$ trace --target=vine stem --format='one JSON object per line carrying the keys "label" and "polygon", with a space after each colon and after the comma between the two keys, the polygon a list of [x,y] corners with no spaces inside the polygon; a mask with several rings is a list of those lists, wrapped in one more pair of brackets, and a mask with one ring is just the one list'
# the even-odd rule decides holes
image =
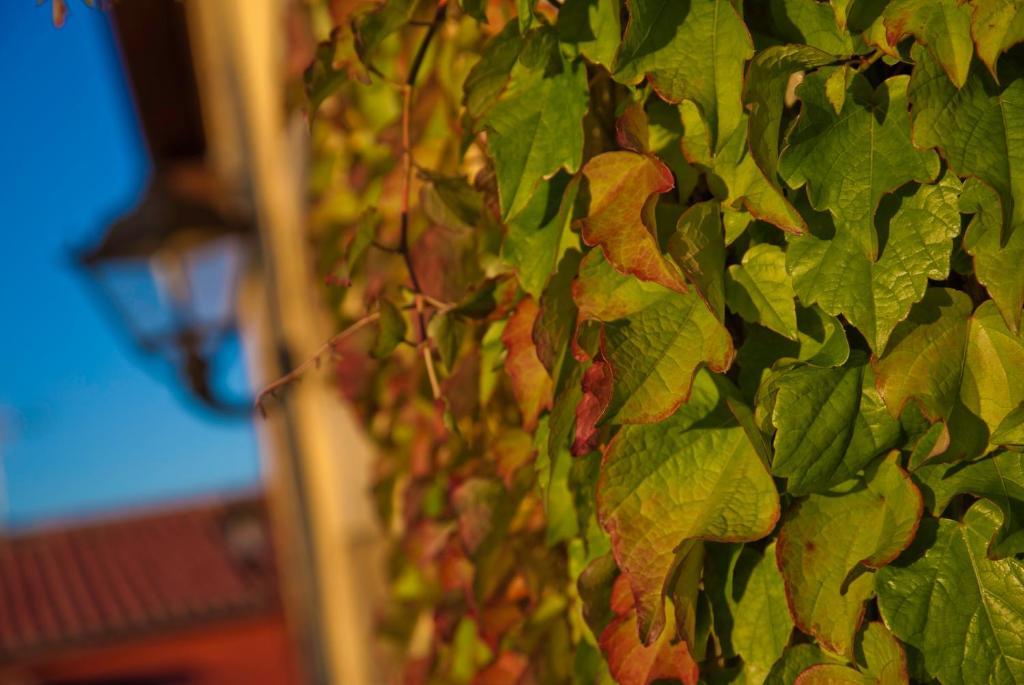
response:
{"label": "vine stem", "polygon": [[411,114],[412,98],[416,80],[431,42],[444,19],[447,7],[446,3],[441,2],[414,56],[405,82],[402,87],[402,118],[401,125],[402,155],[402,184],[399,251],[406,265],[413,291],[419,334],[418,346],[423,357],[434,400],[440,399],[441,393],[432,355],[423,308],[424,296],[420,282],[416,273],[409,244],[409,211],[413,165],[411,145]]}
{"label": "vine stem", "polygon": [[860,65],[856,71],[862,72],[865,71],[877,61],[884,56],[884,52],[879,47],[867,58],[862,60]]}
{"label": "vine stem", "polygon": [[[419,332],[417,346],[423,356],[434,400],[440,399],[441,393],[428,336],[424,305],[435,308],[437,313],[449,312],[455,305],[443,302],[424,294],[415,269],[409,242],[409,211],[413,165],[410,129],[412,95],[416,80],[431,42],[445,18],[447,3],[442,0],[414,56],[406,80],[401,87],[403,100],[401,127],[403,180],[401,196],[400,238],[398,248],[393,248],[374,242],[374,246],[385,251],[399,253],[402,257],[408,272],[414,295],[414,304]],[[263,415],[263,401],[281,388],[296,380],[311,367],[318,366],[322,355],[330,350],[338,343],[380,318],[380,312],[374,312],[363,317],[330,338],[310,357],[287,373],[263,388],[257,395],[254,404]]]}
{"label": "vine stem", "polygon": [[307,370],[311,367],[319,365],[322,355],[329,351],[338,343],[354,334],[366,326],[379,320],[381,312],[373,312],[363,317],[327,340],[306,360],[284,375],[264,387],[257,395],[255,401],[255,407],[263,413],[263,402],[266,397],[272,395],[279,389],[297,379]]}

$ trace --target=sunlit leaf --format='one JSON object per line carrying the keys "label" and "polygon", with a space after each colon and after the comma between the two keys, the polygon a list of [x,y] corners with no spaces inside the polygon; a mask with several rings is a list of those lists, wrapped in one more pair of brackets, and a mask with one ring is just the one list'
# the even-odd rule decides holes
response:
{"label": "sunlit leaf", "polygon": [[595,249],[582,262],[573,294],[582,318],[604,322],[602,349],[613,375],[613,395],[604,420],[616,423],[642,423],[660,420],[670,414],[688,397],[693,376],[704,365],[716,371],[724,371],[730,366],[734,353],[729,334],[696,292],[679,293],[659,285],[619,274]]}
{"label": "sunlit leaf", "polygon": [[578,226],[586,244],[600,246],[609,262],[621,272],[683,292],[686,287],[675,265],[665,258],[650,227],[653,223],[653,199],[672,188],[674,184],[671,172],[657,158],[633,152],[609,152],[595,157],[586,164],[582,172],[583,180],[580,192],[584,217],[578,220]]}
{"label": "sunlit leaf", "polygon": [[855,636],[864,615],[864,603],[874,595],[875,579],[873,569],[882,567],[897,557],[914,539],[922,511],[921,496],[907,474],[899,467],[894,453],[871,469],[863,479],[849,481],[822,495],[812,495],[802,500],[782,526],[777,545],[777,558],[785,581],[790,608],[797,626],[831,651],[852,658]]}
{"label": "sunlit leaf", "polygon": [[992,301],[986,301],[973,311],[970,298],[956,290],[932,288],[911,311],[909,318],[897,327],[889,347],[876,366],[878,388],[891,414],[897,417],[909,400],[916,402],[924,415],[933,422],[945,423],[952,437],[947,459],[962,459],[980,455],[985,449],[992,431],[996,430],[1008,414],[1024,401],[1024,384],[1019,381],[1024,369],[1024,339],[1008,330]]}
{"label": "sunlit leaf", "polygon": [[[807,76],[797,91],[802,103],[801,113],[780,160],[779,171],[786,182],[795,189],[806,185],[811,203],[817,210],[828,210],[835,219],[837,233],[847,233],[865,257],[874,262],[879,252],[879,240],[874,225],[875,212],[883,196],[910,181],[930,182],[939,174],[939,163],[935,153],[916,150],[911,142],[909,119],[901,114],[906,110],[907,77],[892,77],[873,89],[865,77],[858,75],[853,78],[841,112],[837,114],[828,100],[825,89],[827,77],[818,71]],[[836,159],[844,159],[844,164],[837,164]]]}
{"label": "sunlit leaf", "polygon": [[585,69],[582,63],[562,53],[554,30],[540,28],[528,34],[500,96],[484,115],[483,124],[489,132],[488,143],[494,158],[502,217],[508,220],[520,213],[529,203],[542,179],[551,176],[560,169],[575,173],[582,161],[583,145],[583,118],[588,106],[588,93]]}
{"label": "sunlit leaf", "polygon": [[662,594],[679,547],[690,540],[738,541],[759,539],[771,531],[780,513],[776,488],[758,453],[723,402],[723,398],[709,375],[703,372],[696,377],[689,399],[677,412],[660,423],[624,427],[605,452],[598,492],[599,518],[610,535],[616,559],[629,583],[636,601],[639,629],[646,643],[657,637],[665,624]]}

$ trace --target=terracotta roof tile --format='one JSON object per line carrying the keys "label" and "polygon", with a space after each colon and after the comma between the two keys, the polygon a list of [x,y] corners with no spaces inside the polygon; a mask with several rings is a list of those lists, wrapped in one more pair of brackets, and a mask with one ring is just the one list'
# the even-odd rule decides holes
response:
{"label": "terracotta roof tile", "polygon": [[42,651],[137,636],[219,618],[261,611],[277,605],[277,586],[265,512],[261,500],[249,499],[8,537],[0,537],[0,662],[35,655]]}

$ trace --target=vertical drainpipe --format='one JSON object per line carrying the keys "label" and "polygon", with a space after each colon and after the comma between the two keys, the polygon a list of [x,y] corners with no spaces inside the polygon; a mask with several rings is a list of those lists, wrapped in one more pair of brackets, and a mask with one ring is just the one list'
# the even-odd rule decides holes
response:
{"label": "vertical drainpipe", "polygon": [[[380,681],[373,661],[371,604],[380,576],[376,556],[380,546],[367,494],[370,451],[362,434],[338,400],[335,391],[320,378],[310,377],[285,389],[268,404],[269,418],[259,426],[265,466],[269,470],[272,505],[287,523],[276,544],[287,546],[285,574],[293,585],[293,606],[297,604],[305,677],[318,685],[371,685]],[[230,92],[211,93],[210,97],[234,98],[238,143],[242,150],[243,182],[251,192],[261,242],[261,276],[242,287],[241,317],[260,349],[249,353],[267,383],[307,358],[329,335],[319,301],[305,222],[305,124],[287,120],[284,104],[284,2],[280,0],[189,0],[190,26],[196,26],[208,60],[219,60]]]}

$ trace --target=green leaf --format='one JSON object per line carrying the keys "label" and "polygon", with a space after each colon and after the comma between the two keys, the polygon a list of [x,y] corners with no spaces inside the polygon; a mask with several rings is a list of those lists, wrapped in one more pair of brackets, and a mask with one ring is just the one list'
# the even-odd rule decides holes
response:
{"label": "green leaf", "polygon": [[786,258],[781,248],[768,244],[760,244],[752,247],[744,253],[741,264],[729,266],[725,287],[727,300],[731,309],[747,321],[760,324],[793,340],[798,337],[795,301],[792,281],[786,270]]}
{"label": "green leaf", "polygon": [[466,330],[466,324],[449,312],[448,312],[443,314],[438,314],[432,317],[428,325],[428,334],[431,340],[437,348],[442,365],[449,373],[453,370]]}
{"label": "green leaf", "polygon": [[528,205],[542,179],[551,176],[561,168],[573,174],[581,165],[583,149],[583,118],[590,102],[584,65],[577,59],[570,59],[561,52],[554,29],[541,28],[527,34],[523,48],[508,77],[508,83],[500,97],[486,113],[482,122],[489,132],[488,144],[494,161],[502,218],[506,220],[514,217]]}
{"label": "green leaf", "polygon": [[883,198],[875,223],[886,238],[877,261],[867,257],[853,234],[831,224],[827,217],[811,222],[810,235],[791,238],[787,253],[787,266],[793,277],[794,287],[802,302],[819,304],[829,314],[842,315],[860,330],[876,353],[882,353],[895,326],[907,317],[912,305],[922,298],[929,279],[939,280],[947,277],[954,238],[959,234],[961,225],[958,204],[960,182],[948,173],[938,184],[910,187]]}
{"label": "green leaf", "polygon": [[772,667],[782,654],[792,632],[793,624],[786,602],[784,584],[775,562],[775,546],[772,542],[762,553],[748,546],[734,548],[727,568],[709,567],[705,574],[705,591],[713,595],[715,632],[726,654],[742,656],[744,680],[749,683],[762,683]]}
{"label": "green leaf", "polygon": [[1019,451],[1024,447],[1024,404],[1022,404],[1008,414],[993,433],[990,440],[991,444],[1008,447]]}
{"label": "green leaf", "polygon": [[874,685],[879,681],[853,668],[837,664],[816,664],[800,673],[793,685]]}
{"label": "green leaf", "polygon": [[798,72],[826,65],[835,59],[831,54],[803,45],[773,46],[758,52],[750,63],[743,98],[750,112],[748,123],[751,155],[770,181],[777,186],[780,129],[787,87],[792,75]]}
{"label": "green leaf", "polygon": [[482,118],[498,100],[510,79],[510,73],[516,64],[523,47],[524,41],[518,30],[518,23],[510,20],[502,30],[485,45],[479,60],[468,73],[463,89],[465,106],[470,117],[482,126]]}
{"label": "green leaf", "polygon": [[368,66],[372,64],[376,52],[386,38],[400,29],[430,5],[427,0],[391,0],[387,2],[378,3],[373,9],[360,15],[354,20],[355,36],[355,47],[360,59]]}
{"label": "green leaf", "polygon": [[584,217],[575,221],[587,245],[600,246],[608,260],[617,270],[680,292],[686,292],[685,283],[674,264],[663,256],[655,236],[649,227],[654,225],[653,202],[657,195],[671,189],[674,184],[670,170],[653,156],[624,151],[604,153],[593,158],[583,168],[580,195]]}
{"label": "green leaf", "polygon": [[690,206],[679,218],[674,232],[668,242],[668,252],[680,267],[689,283],[696,287],[710,309],[720,321],[724,318],[725,306],[725,253],[724,234],[718,204],[712,200]]}
{"label": "green leaf", "polygon": [[459,4],[464,13],[483,23],[487,23],[486,8],[486,4],[487,0],[460,0]]}
{"label": "green leaf", "polygon": [[816,210],[829,210],[835,220],[837,232],[849,233],[865,256],[873,262],[878,257],[879,241],[874,225],[875,210],[883,196],[910,181],[931,182],[939,173],[938,157],[932,152],[915,150],[910,140],[909,119],[901,114],[906,110],[907,76],[892,77],[874,89],[863,75],[853,77],[841,114],[836,114],[825,93],[827,76],[818,71],[807,76],[797,91],[802,103],[801,112],[780,160],[779,170],[784,180],[794,189],[806,185],[810,201]]}
{"label": "green leaf", "polygon": [[966,493],[989,499],[999,507],[1003,515],[1003,522],[987,546],[986,555],[991,558],[1001,558],[1024,552],[1024,454],[1013,452],[999,452],[976,461],[952,466],[945,464],[924,465],[913,473],[922,485],[922,490],[933,514],[938,515],[944,511],[955,495]]}
{"label": "green leaf", "polygon": [[1019,0],[971,0],[972,14],[972,25],[971,32],[976,46],[978,57],[988,68],[993,78],[997,78],[997,65],[1000,55],[1014,45],[1024,41],[1024,4]]}
{"label": "green leaf", "polygon": [[673,570],[672,577],[667,588],[666,596],[671,602],[675,620],[675,630],[668,626],[669,635],[675,634],[678,639],[686,643],[688,649],[695,657],[705,646],[697,644],[697,615],[701,592],[701,580],[704,568],[705,552],[705,544],[699,540],[685,544],[677,553],[678,562]]}
{"label": "green leaf", "polygon": [[725,242],[726,246],[733,244],[753,223],[755,219],[750,213],[745,210],[739,210],[728,207],[723,207],[722,212],[722,220],[725,232]]}
{"label": "green leaf", "polygon": [[553,453],[549,449],[549,427],[548,416],[540,418],[534,441],[537,453],[536,459],[534,463],[537,475],[537,484],[540,491],[546,517],[546,542],[549,546],[574,537],[579,533],[577,514],[569,481],[573,460],[567,449],[562,448]]}
{"label": "green leaf", "polygon": [[608,68],[612,67],[620,42],[621,31],[620,18],[621,11],[620,0],[566,0],[559,11],[556,25],[561,41],[565,43],[574,44],[583,56],[593,63],[602,65]]}
{"label": "green leaf", "polygon": [[992,188],[975,179],[970,179],[965,185],[960,200],[960,211],[974,215],[964,236],[963,249],[974,258],[974,269],[976,278],[988,291],[1010,329],[1016,332],[1020,331],[1021,311],[1024,304],[1024,269],[1019,268],[1024,262],[1024,231],[1013,231],[1004,245],[1001,240],[1003,221],[1002,210],[998,196]]}
{"label": "green leaf", "polygon": [[930,422],[942,421],[949,429],[951,444],[943,459],[949,460],[971,458],[984,452],[989,436],[1024,399],[1024,383],[1020,380],[1024,367],[1024,339],[1011,333],[992,302],[987,300],[972,313],[971,299],[959,290],[931,288],[911,312],[907,320],[896,327],[887,352],[876,363],[877,385],[891,415],[897,417],[908,401],[914,400]]}
{"label": "green leaf", "polygon": [[774,484],[756,450],[727,408],[710,374],[702,373],[696,377],[689,400],[675,414],[657,424],[623,427],[609,446],[602,461],[602,472],[597,491],[599,519],[610,536],[618,565],[628,579],[636,602],[640,633],[647,643],[658,636],[664,623],[662,594],[674,563],[677,547],[690,540],[739,541],[760,539],[771,531],[779,515],[779,503]]}
{"label": "green leaf", "polygon": [[615,79],[628,84],[638,84],[647,74],[656,92],[664,99],[674,103],[689,99],[697,104],[708,124],[713,149],[740,125],[743,112],[740,97],[745,62],[753,55],[753,45],[747,30],[730,0],[693,0],[681,7],[676,0],[627,0],[630,16],[614,72]]}
{"label": "green leaf", "polygon": [[861,635],[857,646],[858,656],[857,668],[842,665],[825,663],[813,665],[802,672],[796,680],[796,685],[829,685],[847,683],[858,685],[907,685],[909,681],[906,656],[901,645],[880,622],[868,623]]}
{"label": "green leaf", "polygon": [[1003,240],[1008,239],[1014,228],[1024,222],[1024,138],[1020,135],[1024,122],[1024,79],[1019,78],[1020,70],[1014,70],[1015,77],[1007,79],[1003,87],[998,86],[978,63],[973,66],[963,87],[959,89],[946,78],[941,68],[925,49],[915,48],[912,53],[916,63],[909,87],[914,143],[923,148],[938,147],[952,170],[960,176],[974,176],[987,183],[999,194],[1003,210]]}
{"label": "green leaf", "polygon": [[371,353],[374,358],[381,359],[388,357],[405,338],[407,328],[404,315],[391,301],[382,299],[379,305],[378,333]]}
{"label": "green leaf", "polygon": [[683,153],[690,163],[707,171],[708,183],[715,195],[722,200],[725,207],[737,209],[741,207],[755,217],[770,223],[787,232],[801,234],[807,229],[804,221],[776,185],[768,180],[749,152],[746,139],[746,124],[745,119],[727,138],[717,152],[713,152],[707,126],[696,104],[690,101],[685,101],[679,106],[686,134],[682,140]]}
{"label": "green leaf", "polygon": [[764,685],[793,685],[799,675],[810,667],[817,664],[834,663],[834,658],[826,654],[816,644],[802,643],[786,648],[780,658],[775,663],[764,681]]}
{"label": "green leaf", "polygon": [[317,45],[314,59],[303,75],[306,94],[309,101],[309,114],[311,118],[315,116],[321,104],[353,79],[365,84],[369,80],[364,68],[360,65],[354,49],[352,30],[351,26],[338,27],[330,39]]}
{"label": "green leaf", "polygon": [[970,31],[971,21],[971,9],[966,3],[955,0],[894,0],[884,9],[883,18],[888,44],[895,45],[908,35],[914,35],[921,45],[925,45],[943,68],[957,88],[962,87],[967,78],[974,52]]}
{"label": "green leaf", "polygon": [[421,171],[419,176],[430,183],[421,194],[424,211],[434,223],[446,226],[471,230],[478,225],[482,212],[482,196],[463,176],[447,176],[427,171]]}
{"label": "green leaf", "polygon": [[907,660],[903,647],[881,621],[868,624],[862,633],[857,655],[862,671],[881,685],[904,685],[908,683]]}
{"label": "green leaf", "polygon": [[685,199],[691,196],[698,179],[698,172],[686,159],[680,144],[684,131],[678,107],[669,104],[657,97],[653,96],[648,98],[646,109],[648,120],[649,146],[652,152],[670,168],[676,177],[677,191],[678,197]]}
{"label": "green leaf", "polygon": [[573,249],[566,252],[559,263],[557,271],[545,290],[539,302],[540,312],[535,322],[532,334],[538,357],[553,379],[561,378],[562,365],[570,353],[569,346],[577,316],[577,310],[572,297],[572,283],[577,273],[582,256],[577,250]]}
{"label": "green leaf", "polygon": [[778,35],[783,41],[796,44],[804,44],[833,55],[848,55],[854,53],[854,42],[849,32],[839,25],[836,15],[830,5],[814,0],[770,0],[771,12]]}
{"label": "green leaf", "polygon": [[643,423],[660,420],[671,414],[688,397],[693,376],[703,364],[715,371],[724,371],[730,366],[734,353],[730,335],[695,292],[680,293],[617,273],[599,251],[593,250],[584,258],[573,294],[582,318],[605,322],[602,347],[605,358],[612,367],[614,379],[613,396],[603,421],[613,423]]}
{"label": "green leaf", "polygon": [[839,320],[826,314],[816,307],[808,308],[797,306],[798,337],[795,342],[757,325],[745,326],[744,342],[737,355],[737,363],[740,368],[740,384],[747,398],[752,399],[765,372],[775,363],[782,360],[797,360],[820,366],[837,366],[846,362],[850,351],[845,332]]}
{"label": "green leaf", "polygon": [[889,416],[874,386],[874,377],[864,356],[858,353],[852,356],[845,366],[834,368],[798,364],[778,371],[770,384],[774,396],[774,407],[771,414],[775,428],[773,474],[787,479],[787,491],[798,496],[826,490],[851,478],[878,456],[894,446],[900,434],[899,422]]}
{"label": "green leaf", "polygon": [[520,32],[525,33],[531,26],[533,22],[533,13],[536,0],[516,0],[517,13]]}
{"label": "green leaf", "polygon": [[[591,560],[580,573],[577,582],[577,589],[581,600],[583,617],[593,634],[600,635],[615,616],[612,607],[612,595],[616,580],[620,574],[613,555],[609,552]],[[628,599],[628,595],[617,599]]]}
{"label": "green leaf", "polygon": [[978,501],[965,515],[962,523],[945,519],[924,521],[914,546],[899,560],[879,572],[877,579],[880,612],[884,621],[899,638],[922,652],[926,669],[945,685],[1021,682],[1024,678],[1024,566],[1014,558],[995,562],[986,558],[986,546],[1001,523],[998,509],[988,502]]}
{"label": "green leaf", "polygon": [[857,71],[847,65],[844,65],[833,69],[826,79],[825,87],[826,97],[837,114],[842,111],[845,101],[846,94]]}
{"label": "green leaf", "polygon": [[785,581],[790,608],[798,628],[816,638],[826,649],[852,658],[855,635],[864,615],[864,602],[873,596],[875,579],[870,569],[880,568],[898,556],[913,540],[922,512],[921,496],[909,477],[898,465],[897,454],[893,453],[868,471],[865,478],[847,482],[822,495],[811,495],[800,503],[783,525],[777,542],[777,559]]}
{"label": "green leaf", "polygon": [[379,216],[373,210],[365,213],[360,217],[353,234],[346,244],[342,254],[342,258],[329,278],[335,283],[346,286],[351,285],[353,275],[360,271],[366,256],[367,252],[375,240],[380,220]]}
{"label": "green leaf", "polygon": [[507,222],[507,233],[501,248],[502,257],[515,269],[521,288],[538,299],[565,252],[571,248],[579,246],[578,238],[570,229],[572,210],[579,186],[579,182],[565,174],[558,174],[550,180],[544,180],[521,213]]}
{"label": "green leaf", "polygon": [[868,28],[880,15],[889,0],[830,0],[836,15],[837,24],[842,28],[846,28],[853,32],[861,32]]}

